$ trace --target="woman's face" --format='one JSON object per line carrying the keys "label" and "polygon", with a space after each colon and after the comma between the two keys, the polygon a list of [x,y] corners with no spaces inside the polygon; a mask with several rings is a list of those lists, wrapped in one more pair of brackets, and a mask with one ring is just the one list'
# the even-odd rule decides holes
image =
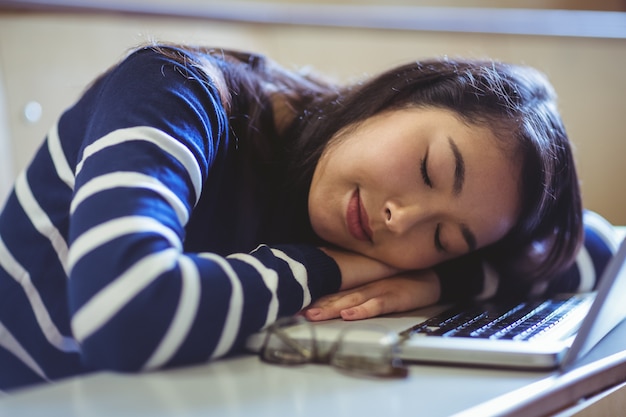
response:
{"label": "woman's face", "polygon": [[345,132],[328,146],[315,169],[310,190],[308,205],[312,227],[321,238],[332,244],[365,255],[401,269],[417,269],[426,268],[490,244],[502,238],[516,223],[520,206],[520,164],[507,157],[494,134],[485,127],[466,124],[451,111],[437,108],[411,108],[384,113],[367,120],[354,129]]}

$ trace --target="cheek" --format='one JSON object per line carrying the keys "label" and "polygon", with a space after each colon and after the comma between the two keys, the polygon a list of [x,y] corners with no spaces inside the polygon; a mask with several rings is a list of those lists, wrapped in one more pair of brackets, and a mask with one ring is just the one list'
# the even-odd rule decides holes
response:
{"label": "cheek", "polygon": [[378,158],[374,158],[365,167],[364,171],[372,185],[378,187],[381,193],[386,195],[392,193],[397,198],[401,197],[416,190],[420,180],[419,159],[397,152],[393,157],[382,154]]}
{"label": "cheek", "polygon": [[313,201],[309,209],[309,216],[311,225],[316,234],[321,235],[325,230],[329,229],[328,222],[329,224],[328,217],[323,214],[327,213],[326,209]]}
{"label": "cheek", "polygon": [[327,201],[320,192],[319,188],[312,188],[310,193],[308,202],[309,220],[312,227],[315,233],[322,236],[323,232],[328,228],[327,224],[328,220],[326,214],[328,210],[324,203]]}
{"label": "cheek", "polygon": [[337,237],[340,231],[343,230],[342,219],[342,207],[341,194],[337,189],[319,188],[312,188],[310,193],[308,202],[309,220],[313,230],[320,238],[334,244],[339,244]]}

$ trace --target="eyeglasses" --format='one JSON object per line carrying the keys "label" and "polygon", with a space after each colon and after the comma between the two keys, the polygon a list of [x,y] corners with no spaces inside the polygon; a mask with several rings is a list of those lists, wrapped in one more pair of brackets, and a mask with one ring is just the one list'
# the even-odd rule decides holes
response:
{"label": "eyeglasses", "polygon": [[325,364],[331,365],[337,369],[347,373],[364,376],[392,378],[402,378],[408,376],[408,369],[402,362],[397,355],[399,348],[399,335],[379,326],[360,324],[349,327],[340,332],[336,340],[329,343],[321,343],[316,337],[314,325],[300,316],[280,318],[267,329],[265,338],[260,353],[260,359],[267,363],[283,365],[299,365],[308,363]]}

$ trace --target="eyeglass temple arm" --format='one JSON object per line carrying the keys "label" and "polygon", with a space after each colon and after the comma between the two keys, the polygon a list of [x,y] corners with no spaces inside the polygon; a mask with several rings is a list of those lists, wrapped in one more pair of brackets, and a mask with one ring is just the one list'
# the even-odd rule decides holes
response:
{"label": "eyeglass temple arm", "polygon": [[315,358],[315,352],[308,349],[289,336],[282,328],[274,327],[269,330],[272,332],[286,345],[303,356],[309,358]]}

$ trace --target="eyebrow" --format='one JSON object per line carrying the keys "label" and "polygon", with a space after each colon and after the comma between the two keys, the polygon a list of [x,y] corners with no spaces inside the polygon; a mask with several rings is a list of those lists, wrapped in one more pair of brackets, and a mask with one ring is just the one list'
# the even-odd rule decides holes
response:
{"label": "eyebrow", "polygon": [[[455,160],[455,169],[454,176],[453,195],[459,195],[463,189],[465,178],[465,164],[464,159],[458,147],[452,138],[453,137],[448,137],[449,144]],[[470,253],[477,248],[477,241],[474,234],[467,225],[461,223],[460,229],[463,237],[469,248]]]}
{"label": "eyebrow", "polygon": [[453,187],[453,194],[456,195],[460,194],[463,188],[464,183],[465,179],[465,163],[462,155],[452,137],[448,137],[449,144],[455,160],[454,184]]}

